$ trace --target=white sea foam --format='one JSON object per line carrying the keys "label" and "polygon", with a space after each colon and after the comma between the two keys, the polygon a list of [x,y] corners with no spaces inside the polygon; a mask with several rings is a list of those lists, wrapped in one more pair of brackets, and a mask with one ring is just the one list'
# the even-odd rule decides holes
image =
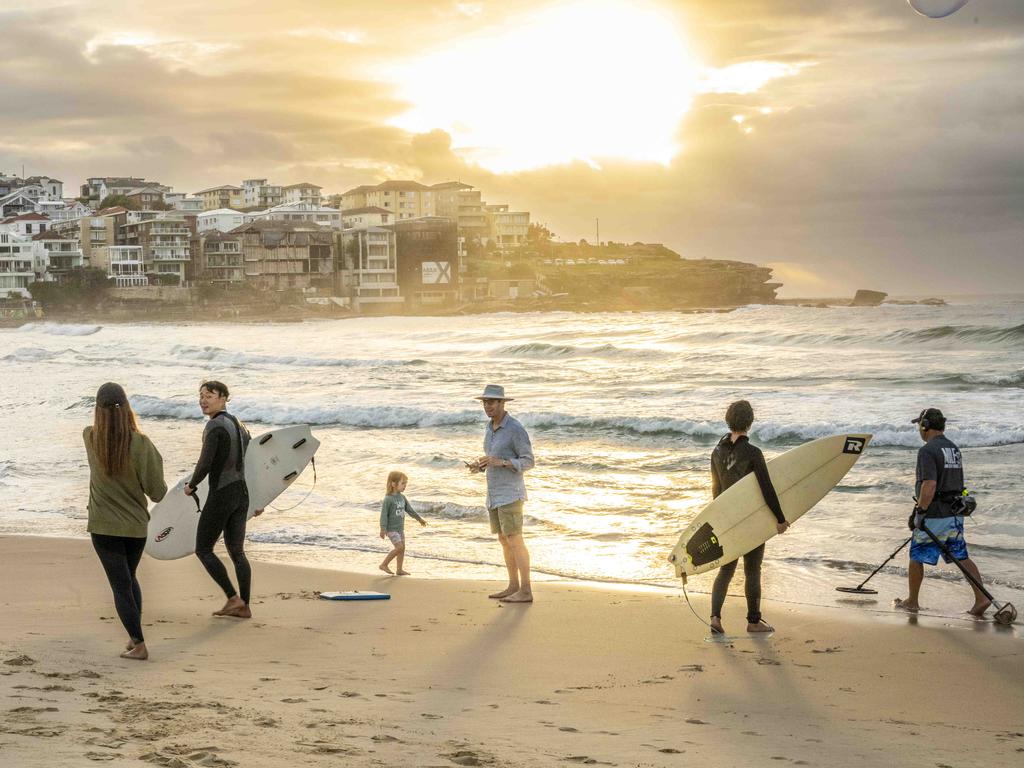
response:
{"label": "white sea foam", "polygon": [[394,360],[310,357],[287,355],[265,355],[234,351],[212,346],[201,347],[182,345],[175,345],[171,350],[171,356],[181,359],[209,362],[232,367],[245,367],[253,365],[274,365],[304,367],[364,367],[422,365],[425,361],[417,359],[409,360]]}
{"label": "white sea foam", "polygon": [[[303,424],[373,429],[431,428],[482,425],[484,418],[478,410],[441,411],[401,406],[285,405],[240,402],[233,412],[244,421],[267,424]],[[573,432],[627,433],[637,435],[677,435],[708,443],[724,433],[721,422],[691,420],[668,417],[595,416],[573,415],[557,412],[527,413],[516,415],[524,425],[533,430],[562,430]],[[753,440],[768,443],[794,444],[832,435],[869,433],[874,435],[872,444],[882,446],[917,447],[921,441],[914,426],[888,423],[841,423],[837,422],[775,423],[769,421],[755,424],[752,434]],[[956,428],[956,442],[963,447],[982,447],[1024,443],[1024,427],[977,426]],[[140,395],[132,398],[132,404],[138,415],[153,418],[196,419],[201,417],[194,402]]]}
{"label": "white sea foam", "polygon": [[103,326],[97,325],[65,324],[49,322],[41,322],[37,323],[28,323],[22,326],[18,330],[23,333],[32,332],[43,333],[51,335],[68,336],[84,336],[94,334],[102,330]]}

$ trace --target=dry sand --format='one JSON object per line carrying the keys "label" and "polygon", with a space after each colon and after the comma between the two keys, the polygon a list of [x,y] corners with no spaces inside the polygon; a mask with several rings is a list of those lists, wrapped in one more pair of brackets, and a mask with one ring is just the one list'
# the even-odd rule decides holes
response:
{"label": "dry sand", "polygon": [[[2,625],[0,636],[0,767],[83,766],[102,761],[124,766],[564,766],[578,764],[633,766],[912,766],[1024,766],[1024,645],[1019,632],[964,620],[889,617],[766,603],[766,612],[780,630],[772,637],[711,644],[679,596],[565,584],[539,584],[537,604],[505,607],[485,598],[493,583],[379,577],[261,563],[254,559],[256,597],[250,622],[209,616],[224,601],[194,558],[164,563],[145,558],[140,571],[151,660],[138,663],[117,658],[124,638],[101,569],[87,541],[25,537],[0,538]],[[375,589],[392,592],[388,602],[336,603],[315,599],[314,590]],[[743,600],[731,599],[726,609],[726,628],[742,629]]]}

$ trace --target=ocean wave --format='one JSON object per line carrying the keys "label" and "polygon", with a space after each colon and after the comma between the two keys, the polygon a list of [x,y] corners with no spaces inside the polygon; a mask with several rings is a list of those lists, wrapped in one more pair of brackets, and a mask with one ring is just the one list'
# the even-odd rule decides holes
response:
{"label": "ocean wave", "polygon": [[1005,388],[1024,388],[1024,369],[1013,373],[1002,375],[991,375],[967,373],[953,374],[938,377],[933,383],[957,386]]}
{"label": "ocean wave", "polygon": [[739,343],[769,346],[856,346],[887,345],[920,347],[938,344],[947,348],[951,342],[1002,348],[1024,348],[1024,324],[1014,326],[945,325],[916,329],[905,329],[878,334],[867,332],[830,332],[797,330],[785,332],[778,331],[721,329],[679,333],[668,339],[676,342]]}
{"label": "ocean wave", "polygon": [[15,350],[11,353],[4,355],[0,360],[14,362],[42,362],[55,359],[67,353],[73,351],[68,349],[60,350],[50,350],[34,347],[23,347]]}
{"label": "ocean wave", "polygon": [[299,367],[369,367],[422,365],[426,362],[420,359],[408,360],[391,360],[336,358],[322,358],[285,355],[264,355],[233,351],[213,346],[198,346],[176,345],[171,349],[171,355],[179,359],[216,363],[233,367],[243,367],[253,365],[283,365]]}
{"label": "ocean wave", "polygon": [[21,326],[18,330],[21,332],[38,332],[52,335],[67,336],[82,336],[95,334],[101,330],[104,326],[96,325],[67,324],[48,322],[33,322]]}
{"label": "ocean wave", "polygon": [[[244,421],[266,424],[303,424],[373,429],[388,429],[483,426],[483,418],[478,410],[443,411],[397,406],[289,405],[259,403],[239,403],[233,412]],[[690,420],[668,417],[609,416],[580,416],[554,412],[518,414],[518,418],[526,426],[536,431],[559,430],[628,434],[642,436],[677,436],[710,443],[724,433],[720,422]],[[872,445],[913,448],[920,445],[919,435],[912,425],[854,423],[850,424],[820,422],[801,424],[778,424],[768,422],[755,425],[751,438],[763,443],[788,445],[839,434],[873,433]],[[986,447],[1024,443],[1024,427],[981,426],[957,428],[955,438],[961,447]],[[154,418],[197,419],[201,417],[194,400],[170,400],[144,395],[131,397],[132,406],[140,416]]]}
{"label": "ocean wave", "polygon": [[609,343],[589,347],[553,344],[538,342],[531,342],[522,344],[507,346],[496,351],[493,355],[501,357],[549,358],[595,357],[650,356],[651,352],[647,350],[622,349]]}

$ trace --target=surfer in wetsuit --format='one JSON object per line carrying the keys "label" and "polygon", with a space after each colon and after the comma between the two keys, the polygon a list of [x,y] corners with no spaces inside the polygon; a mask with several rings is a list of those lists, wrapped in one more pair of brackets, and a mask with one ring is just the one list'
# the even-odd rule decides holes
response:
{"label": "surfer in wetsuit", "polygon": [[[790,525],[785,520],[777,494],[772,484],[763,454],[760,449],[750,443],[747,434],[754,420],[753,408],[747,400],[733,402],[728,408],[725,419],[731,433],[724,436],[713,451],[711,459],[712,493],[715,498],[745,476],[754,472],[766,503],[776,519],[777,532],[782,535]],[[770,632],[774,629],[762,619],[760,609],[761,587],[761,566],[766,545],[762,544],[743,556],[745,581],[744,588],[747,604],[747,632]],[[729,585],[736,570],[738,559],[721,567],[714,583],[712,595],[711,626],[713,633],[724,633],[721,621],[721,613]]]}
{"label": "surfer in wetsuit", "polygon": [[[209,477],[209,492],[199,520],[196,539],[196,555],[211,576],[223,590],[227,598],[226,605],[212,615],[251,618],[250,608],[251,568],[244,551],[244,542],[249,499],[244,472],[244,455],[250,439],[248,431],[226,409],[229,393],[227,386],[219,381],[207,381],[201,385],[199,392],[199,407],[209,420],[204,430],[202,451],[192,476],[184,487],[185,495],[192,495],[203,480]],[[213,548],[222,533],[228,554],[234,565],[239,588],[236,592],[224,565],[214,553]]]}

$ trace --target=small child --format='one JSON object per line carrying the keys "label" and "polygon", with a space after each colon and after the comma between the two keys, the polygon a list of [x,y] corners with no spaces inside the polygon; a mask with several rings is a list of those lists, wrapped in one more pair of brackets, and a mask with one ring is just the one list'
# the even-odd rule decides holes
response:
{"label": "small child", "polygon": [[427,523],[413,509],[403,493],[407,485],[407,477],[403,472],[393,471],[387,476],[386,495],[382,502],[380,521],[380,539],[388,538],[394,547],[379,566],[380,570],[390,574],[395,574],[389,567],[391,560],[396,559],[397,576],[410,575],[403,568],[405,545],[404,526],[406,512],[425,527]]}

